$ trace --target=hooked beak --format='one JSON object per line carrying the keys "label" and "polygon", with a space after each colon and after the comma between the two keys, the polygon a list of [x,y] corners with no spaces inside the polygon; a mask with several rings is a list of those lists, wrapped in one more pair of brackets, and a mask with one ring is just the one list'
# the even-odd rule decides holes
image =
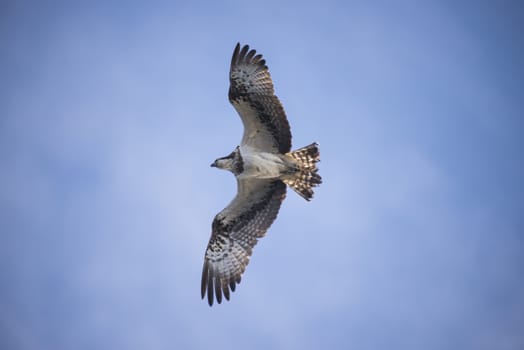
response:
{"label": "hooked beak", "polygon": [[214,162],[209,166],[213,167],[216,167],[217,165],[216,166],[216,161]]}

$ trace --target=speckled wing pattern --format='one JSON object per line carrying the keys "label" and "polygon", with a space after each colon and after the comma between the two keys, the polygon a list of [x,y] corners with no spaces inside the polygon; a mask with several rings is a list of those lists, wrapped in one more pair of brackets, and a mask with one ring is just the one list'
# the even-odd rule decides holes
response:
{"label": "speckled wing pattern", "polygon": [[251,179],[247,180],[237,179],[238,188],[237,195],[230,204],[215,217],[212,226],[212,234],[206,250],[202,276],[201,291],[202,299],[207,294],[209,306],[213,304],[215,295],[218,303],[222,302],[222,294],[228,301],[230,297],[230,290],[234,291],[236,286],[241,280],[241,276],[249,262],[252,251],[259,238],[263,237],[275,219],[286,194],[286,186],[281,180],[269,179]]}
{"label": "speckled wing pattern", "polygon": [[244,126],[244,131],[241,143],[242,146],[249,146],[261,151],[276,153],[288,153],[291,148],[291,136],[290,127],[283,107],[277,96],[275,96],[272,80],[264,59],[254,50],[250,50],[248,45],[241,47],[238,43],[233,53],[230,70],[230,77],[229,100],[240,115]]}

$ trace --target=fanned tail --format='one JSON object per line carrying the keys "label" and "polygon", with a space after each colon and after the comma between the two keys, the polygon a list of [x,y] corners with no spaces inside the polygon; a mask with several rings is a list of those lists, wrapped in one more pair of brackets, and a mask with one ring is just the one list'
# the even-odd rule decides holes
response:
{"label": "fanned tail", "polygon": [[313,188],[322,183],[321,176],[317,173],[318,169],[316,164],[320,159],[318,145],[316,142],[309,145],[289,153],[287,153],[297,164],[297,171],[289,175],[285,176],[282,180],[296,192],[301,196],[308,201],[314,196]]}

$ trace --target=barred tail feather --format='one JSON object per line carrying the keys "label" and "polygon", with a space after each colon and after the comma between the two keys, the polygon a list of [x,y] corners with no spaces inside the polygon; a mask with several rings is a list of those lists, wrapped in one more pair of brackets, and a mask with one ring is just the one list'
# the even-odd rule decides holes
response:
{"label": "barred tail feather", "polygon": [[282,179],[285,183],[301,196],[308,201],[314,196],[313,188],[322,183],[321,176],[317,173],[318,169],[316,163],[321,160],[317,143],[313,143],[290,153],[286,153],[297,163],[298,170]]}

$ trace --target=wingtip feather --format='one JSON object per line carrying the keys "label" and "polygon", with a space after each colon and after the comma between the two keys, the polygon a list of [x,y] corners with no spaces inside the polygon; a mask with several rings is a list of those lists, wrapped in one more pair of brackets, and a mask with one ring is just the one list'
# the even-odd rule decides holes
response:
{"label": "wingtip feather", "polygon": [[222,288],[219,282],[220,281],[215,280],[214,282],[215,288],[216,300],[218,304],[221,304],[222,300]]}
{"label": "wingtip feather", "polygon": [[203,269],[201,285],[201,298],[204,299],[206,292],[207,288],[208,276],[208,265],[207,260],[205,260]]}
{"label": "wingtip feather", "polygon": [[213,282],[211,278],[208,282],[207,289],[208,298],[208,302],[209,306],[211,306],[213,305],[214,297],[213,299],[214,294],[213,289]]}
{"label": "wingtip feather", "polygon": [[241,50],[240,52],[240,56],[241,58],[245,57],[245,56],[249,50],[249,45],[244,45]]}

